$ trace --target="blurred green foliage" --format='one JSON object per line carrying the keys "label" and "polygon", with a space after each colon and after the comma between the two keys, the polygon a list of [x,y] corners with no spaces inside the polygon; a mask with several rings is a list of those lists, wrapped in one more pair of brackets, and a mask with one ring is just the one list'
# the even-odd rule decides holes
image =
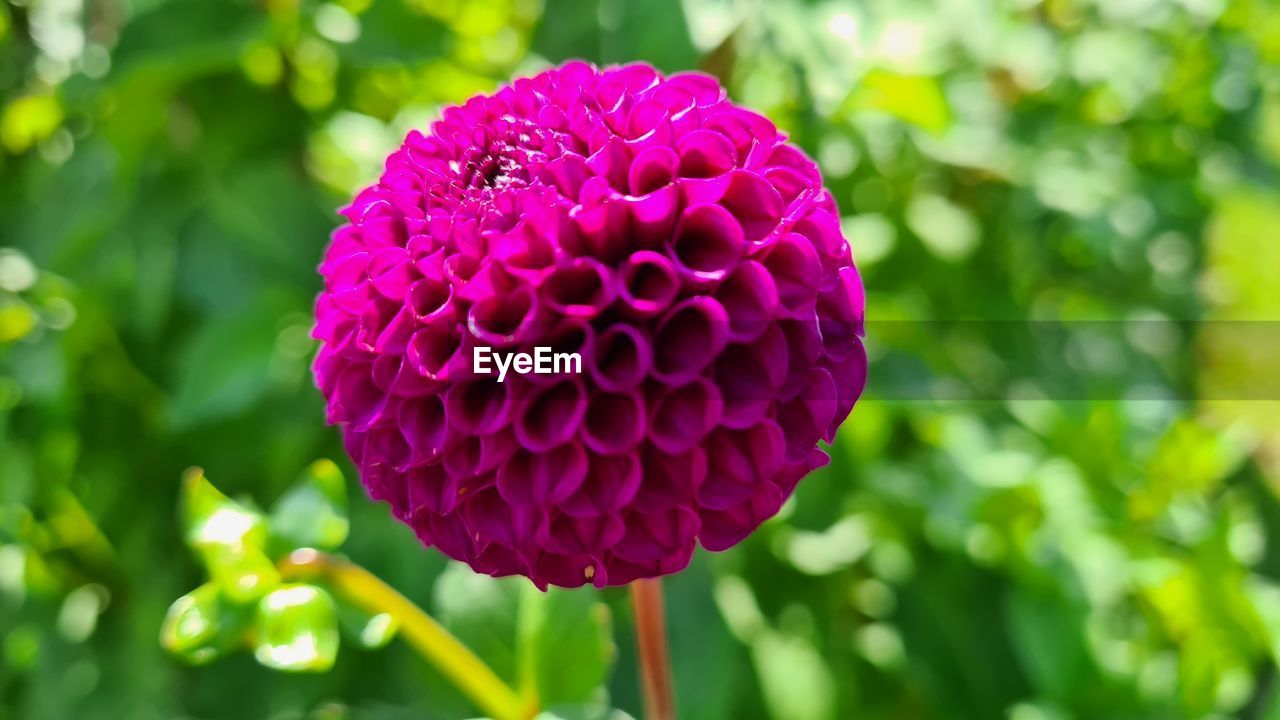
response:
{"label": "blurred green foliage", "polygon": [[[221,493],[196,467],[183,476],[181,516],[186,543],[200,559],[210,580],[177,599],[170,607],[159,632],[160,644],[174,656],[192,665],[203,665],[238,650],[251,649],[259,664],[280,671],[322,673],[332,669],[338,655],[341,627],[358,648],[379,649],[394,637],[402,624],[420,651],[442,666],[462,667],[467,679],[476,676],[474,659],[502,675],[473,684],[470,698],[478,703],[496,691],[512,701],[496,703],[498,717],[525,717],[525,709],[534,705],[576,717],[602,717],[609,710],[603,688],[615,657],[608,611],[593,588],[541,591],[518,577],[496,580],[454,563],[439,576],[435,592],[440,621],[402,608],[406,601],[365,570],[329,553],[341,547],[348,530],[344,477],[334,462],[323,459],[312,464],[267,514]],[[438,622],[458,640],[441,638]]]}
{"label": "blurred green foliage", "polygon": [[[872,384],[833,450],[834,464],[803,483],[780,517],[729,554],[706,556],[666,583],[678,693],[684,718],[812,720],[847,718],[1280,718],[1275,660],[1280,652],[1280,405],[1221,390],[1275,375],[1275,360],[1213,322],[1280,320],[1280,7],[1272,0],[494,0],[2,0],[0,25],[0,718],[465,718],[476,711],[398,642],[377,650],[345,647],[326,674],[269,673],[244,652],[196,669],[174,661],[156,642],[171,600],[192,589],[178,623],[196,648],[225,593],[200,584],[212,551],[184,552],[178,506],[183,468],[200,463],[226,491],[290,512],[316,512],[341,494],[324,478],[278,502],[311,459],[342,455],[308,378],[310,303],[320,284],[313,272],[340,204],[411,127],[423,127],[441,106],[566,57],[703,69],[722,78],[734,98],[768,113],[824,166],[869,290]],[[351,502],[346,554],[452,624],[501,673],[514,673],[519,618],[531,612],[517,581],[494,583],[448,565],[374,504]],[[625,593],[600,593],[616,619],[617,667],[604,675],[612,650],[599,642],[536,671],[565,697],[591,697],[636,715],[640,701]],[[1033,374],[999,323],[913,334],[900,326],[954,318],[1067,323],[1062,355]],[[312,526],[274,519],[292,543],[338,544],[349,522],[337,513]],[[581,633],[598,600],[584,593],[537,632]],[[291,594],[279,608],[361,628],[317,595]],[[268,634],[288,645],[287,621]]]}

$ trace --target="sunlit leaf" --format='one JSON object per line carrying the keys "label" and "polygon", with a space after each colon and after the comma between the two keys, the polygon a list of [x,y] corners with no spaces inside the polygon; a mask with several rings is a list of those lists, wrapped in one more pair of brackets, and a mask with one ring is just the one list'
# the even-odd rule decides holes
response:
{"label": "sunlit leaf", "polygon": [[533,681],[545,706],[586,701],[604,681],[615,654],[607,608],[599,602],[596,591],[588,587],[571,590],[552,588],[544,595],[522,578],[496,579],[474,573],[465,566],[452,562],[436,584],[435,604],[441,621],[500,675],[517,686]]}
{"label": "sunlit leaf", "polygon": [[835,717],[835,683],[828,665],[811,642],[804,638],[784,634],[768,628],[756,638],[753,644],[752,653],[760,679],[762,692],[772,717],[781,720],[823,720]]}
{"label": "sunlit leaf", "polygon": [[1039,693],[1048,698],[1070,698],[1072,693],[1081,691],[1089,665],[1083,640],[1083,609],[1063,599],[1020,589],[1010,598],[1006,612],[1014,645]]}
{"label": "sunlit leaf", "polygon": [[279,670],[305,672],[323,672],[329,669],[335,661],[339,642],[335,606],[328,593],[318,587],[302,584],[283,585],[261,599],[258,605],[255,656],[263,665]]}
{"label": "sunlit leaf", "polygon": [[362,647],[372,650],[386,646],[396,635],[399,629],[399,625],[395,618],[385,612],[372,614],[358,607],[339,601],[337,605],[338,618],[341,628]]}
{"label": "sunlit leaf", "polygon": [[400,67],[417,64],[441,55],[441,45],[446,36],[440,21],[423,13],[411,2],[374,2],[359,17],[361,31],[355,41],[339,46],[343,60],[355,66],[368,67]]}
{"label": "sunlit leaf", "polygon": [[1132,490],[1129,499],[1130,512],[1137,518],[1146,519],[1159,515],[1172,502],[1182,496],[1194,497],[1213,490],[1244,461],[1246,446],[1237,433],[1217,431],[1207,428],[1190,419],[1183,419],[1169,427],[1150,459],[1144,483]]}
{"label": "sunlit leaf", "polygon": [[27,304],[20,300],[0,298],[0,343],[11,342],[23,338],[35,328],[36,316]]}
{"label": "sunlit leaf", "polygon": [[33,95],[19,97],[11,101],[0,114],[0,144],[13,153],[23,152],[36,143],[50,136],[61,124],[63,117],[63,111],[57,97],[52,95]]}
{"label": "sunlit leaf", "polygon": [[882,112],[929,131],[938,132],[946,129],[951,121],[951,113],[937,79],[926,75],[906,75],[883,70],[874,70],[862,78],[853,92],[845,101],[843,109],[847,111],[870,110]]}
{"label": "sunlit leaf", "polygon": [[281,579],[276,567],[261,549],[251,544],[228,545],[214,544],[201,547],[198,551],[212,578],[222,589],[228,598],[238,602],[246,602],[258,598],[278,585]]}
{"label": "sunlit leaf", "polygon": [[259,11],[248,12],[222,0],[190,0],[182,3],[148,3],[146,12],[140,12],[126,26],[113,61],[116,71],[114,78],[132,78],[139,74],[175,81],[235,67],[241,46],[247,41],[260,35],[267,27],[265,14]]}
{"label": "sunlit leaf", "polygon": [[200,468],[192,468],[185,473],[183,479],[182,511],[186,542],[196,549],[213,546],[233,547],[243,545],[250,545],[260,548],[265,546],[267,531],[265,519],[261,514],[227,497],[209,482]]}
{"label": "sunlit leaf", "polygon": [[531,613],[522,606],[518,636],[519,640],[532,646],[520,648],[521,656],[528,665],[523,671],[535,677],[539,695],[548,704],[584,701],[609,677],[609,671],[616,654],[612,639],[612,625],[608,608],[600,602],[595,590],[550,588],[544,595],[527,584],[523,593],[524,604],[536,606]]}
{"label": "sunlit leaf", "polygon": [[977,220],[964,208],[943,197],[929,194],[915,196],[908,207],[906,220],[909,227],[935,256],[948,261],[960,261],[969,256],[978,245],[981,229]]}
{"label": "sunlit leaf", "polygon": [[[179,371],[170,406],[170,419],[175,428],[186,429],[243,411],[261,401],[273,387],[285,377],[282,371],[288,371],[290,377],[300,377],[305,369],[305,362],[295,359],[288,365],[279,352],[279,318],[284,314],[298,309],[291,298],[264,292],[256,295],[248,305],[235,311],[209,318],[178,352]],[[259,188],[257,192],[271,194],[268,188]]]}
{"label": "sunlit leaf", "polygon": [[329,551],[340,546],[346,539],[349,527],[344,479],[338,467],[330,460],[319,460],[308,467],[301,478],[276,504],[272,511],[270,522],[271,532],[293,549],[308,547]]}
{"label": "sunlit leaf", "polygon": [[264,549],[267,541],[267,524],[261,513],[225,496],[207,480],[200,469],[192,468],[183,477],[183,518],[188,544],[195,549],[214,580],[231,599],[242,602],[257,598],[280,582],[279,575]]}
{"label": "sunlit leaf", "polygon": [[58,628],[63,637],[72,642],[83,642],[91,636],[96,628],[99,616],[106,608],[110,595],[104,586],[89,584],[80,586],[67,595],[60,610],[57,622]]}
{"label": "sunlit leaf", "polygon": [[223,598],[217,585],[208,583],[179,598],[169,608],[161,628],[160,641],[166,650],[192,664],[206,664],[242,642],[247,625],[248,614],[245,609],[229,603]]}

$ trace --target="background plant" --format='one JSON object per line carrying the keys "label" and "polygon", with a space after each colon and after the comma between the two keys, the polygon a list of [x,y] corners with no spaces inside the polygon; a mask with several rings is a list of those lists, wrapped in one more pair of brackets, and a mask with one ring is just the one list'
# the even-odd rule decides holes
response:
{"label": "background plant", "polygon": [[[171,600],[205,581],[197,555],[179,550],[181,471],[197,462],[231,495],[275,502],[313,458],[342,456],[305,371],[314,271],[337,205],[403,135],[445,104],[570,55],[603,62],[642,58],[669,70],[701,66],[722,78],[737,101],[765,110],[819,160],[840,202],[869,292],[872,383],[835,448],[833,466],[805,482],[783,516],[727,555],[696,557],[692,569],[666,583],[680,709],[686,718],[1176,718],[1276,716],[1275,660],[1280,634],[1276,552],[1277,406],[1225,390],[1274,367],[1225,322],[1277,318],[1280,209],[1280,10],[1265,0],[937,0],[933,2],[392,0],[330,2],[191,0],[27,0],[0,5],[0,304],[0,717],[469,717],[475,710],[399,641],[373,652],[349,642],[325,675],[268,673],[243,652],[194,670],[172,660],[154,641]],[[344,553],[449,622],[448,602],[501,608],[511,590],[457,574],[371,503],[354,501]],[[568,666],[558,676],[580,688],[606,682],[611,705],[636,713],[639,704],[625,593],[599,593],[617,620],[618,667]],[[500,673],[512,672],[512,634],[473,645]],[[1052,329],[1055,352],[1037,355],[1025,321]]]}

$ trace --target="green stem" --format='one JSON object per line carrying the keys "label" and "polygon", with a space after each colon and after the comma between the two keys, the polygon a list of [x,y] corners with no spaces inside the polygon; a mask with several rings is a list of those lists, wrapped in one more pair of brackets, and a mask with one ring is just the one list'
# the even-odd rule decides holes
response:
{"label": "green stem", "polygon": [[479,707],[496,720],[529,720],[539,713],[536,697],[523,698],[504,682],[468,648],[425,612],[370,572],[352,563],[315,550],[303,549],[291,554],[279,563],[278,569],[285,579],[322,581],[352,603],[373,614],[386,613],[398,622],[401,636],[424,658],[438,669]]}

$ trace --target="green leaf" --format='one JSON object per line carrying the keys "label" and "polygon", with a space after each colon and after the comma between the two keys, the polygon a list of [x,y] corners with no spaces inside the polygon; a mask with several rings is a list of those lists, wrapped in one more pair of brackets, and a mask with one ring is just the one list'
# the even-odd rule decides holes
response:
{"label": "green leaf", "polygon": [[527,658],[523,671],[535,676],[539,697],[548,705],[580,702],[590,697],[595,689],[605,682],[616,652],[613,645],[611,619],[607,607],[601,603],[594,588],[569,590],[554,588],[543,594],[525,583],[524,604],[542,604],[538,611],[530,613],[522,612],[520,619],[520,637],[529,647],[522,648],[521,658]]}
{"label": "green leaf", "polygon": [[767,628],[758,635],[752,645],[753,658],[760,678],[761,690],[772,717],[781,720],[818,720],[835,717],[836,684],[828,663],[809,639],[784,633]]}
{"label": "green leaf", "polygon": [[621,2],[614,5],[613,10],[618,16],[616,24],[606,36],[602,48],[605,61],[623,63],[642,58],[647,62],[667,72],[692,69],[698,61],[698,53],[693,44],[681,0],[651,0],[647,2]]}
{"label": "green leaf", "polygon": [[247,10],[242,3],[228,3],[217,0],[194,0],[189,2],[156,4],[153,8],[137,14],[125,27],[118,50],[113,58],[111,76],[118,81],[141,72],[158,79],[176,82],[234,67],[242,45],[252,38],[260,36],[267,28],[266,13]]}
{"label": "green leaf", "polygon": [[183,476],[182,514],[186,540],[191,547],[198,549],[214,546],[232,547],[246,545],[262,548],[266,544],[267,532],[265,520],[261,514],[229,498],[210,483],[200,468],[191,468]]}
{"label": "green leaf", "polygon": [[451,562],[436,585],[435,602],[439,619],[503,679],[521,687],[533,683],[543,707],[586,702],[605,681],[615,655],[609,614],[594,588],[586,587],[573,590],[554,588],[543,594],[522,578],[492,578],[474,573],[465,566]]}
{"label": "green leaf", "polygon": [[281,497],[272,511],[270,525],[272,533],[286,544],[290,550],[307,547],[328,550],[336,549],[346,540],[349,531],[344,479],[338,467],[330,460],[319,460],[308,467],[297,483]]}
{"label": "green leaf", "polygon": [[292,300],[274,292],[260,292],[246,306],[211,317],[198,328],[179,352],[177,385],[171,390],[170,419],[174,429],[184,430],[246,410],[262,400],[287,375],[293,377],[301,376],[305,364],[296,361],[291,363],[279,353],[279,318],[300,308]]}
{"label": "green leaf", "polygon": [[199,468],[193,468],[184,477],[183,504],[183,520],[188,544],[195,549],[215,582],[230,599],[237,602],[251,602],[280,583],[280,576],[264,551],[267,538],[267,525],[262,514],[230,499],[214,487]]}
{"label": "green leaf", "polygon": [[842,110],[849,111],[869,110],[882,112],[931,132],[939,133],[948,128],[951,122],[951,112],[938,80],[929,75],[906,75],[878,69],[868,73],[846,99]]}
{"label": "green leaf", "polygon": [[337,48],[345,65],[356,67],[388,67],[401,68],[425,63],[440,57],[444,52],[444,45],[447,35],[440,21],[419,11],[415,4],[403,2],[378,2],[371,5],[360,17],[361,33],[355,41]]}
{"label": "green leaf", "polygon": [[249,615],[243,607],[238,607],[226,600],[215,583],[208,583],[179,598],[171,605],[162,624],[160,636],[161,645],[169,652],[189,663],[198,665],[208,663],[243,641]]}
{"label": "green leaf", "polygon": [[279,670],[299,672],[324,672],[331,668],[335,660],[338,647],[337,617],[333,600],[322,588],[306,584],[289,584],[278,588],[261,599],[258,606],[257,642],[254,655],[261,664]]}
{"label": "green leaf", "polygon": [[596,62],[602,61],[602,29],[598,20],[600,8],[598,0],[548,0],[545,13],[532,40],[532,50],[552,62],[561,62],[574,57]]}
{"label": "green leaf", "polygon": [[0,298],[0,343],[7,343],[19,340],[36,328],[36,315],[27,304],[18,299],[10,299]]}
{"label": "green leaf", "polygon": [[363,609],[339,600],[336,607],[341,628],[357,641],[361,647],[371,650],[384,647],[394,638],[399,629],[399,622],[388,613],[371,614]]}
{"label": "green leaf", "polygon": [[1013,644],[1023,661],[1023,667],[1040,697],[1066,701],[1084,691],[1090,681],[1088,648],[1084,646],[1083,609],[1063,598],[1025,588],[1018,588],[1009,596],[1006,619]]}
{"label": "green leaf", "polygon": [[210,545],[200,549],[200,555],[213,580],[230,600],[243,603],[255,600],[279,585],[281,578],[273,563],[260,548],[248,544],[236,545]]}
{"label": "green leaf", "polygon": [[535,720],[635,720],[632,716],[621,710],[611,708],[601,702],[559,706],[543,712],[536,716]]}
{"label": "green leaf", "polygon": [[641,59],[667,72],[692,69],[698,61],[698,53],[693,44],[683,4],[678,0],[652,0],[648,2],[601,2],[597,0],[548,0],[543,18],[533,39],[533,50],[554,63],[574,58],[580,58],[599,63],[625,63]]}

